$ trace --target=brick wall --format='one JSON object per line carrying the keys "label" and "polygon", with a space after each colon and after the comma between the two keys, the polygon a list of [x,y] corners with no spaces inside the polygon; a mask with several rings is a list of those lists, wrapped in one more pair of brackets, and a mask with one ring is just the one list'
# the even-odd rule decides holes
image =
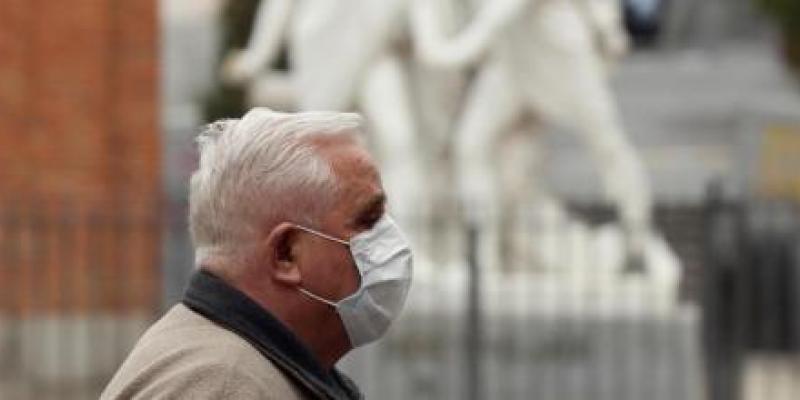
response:
{"label": "brick wall", "polygon": [[0,297],[0,312],[39,312],[57,310],[138,309],[151,307],[156,302],[158,233],[156,221],[160,182],[157,82],[157,2],[142,0],[4,0],[0,14],[0,218],[0,287],[7,288]]}

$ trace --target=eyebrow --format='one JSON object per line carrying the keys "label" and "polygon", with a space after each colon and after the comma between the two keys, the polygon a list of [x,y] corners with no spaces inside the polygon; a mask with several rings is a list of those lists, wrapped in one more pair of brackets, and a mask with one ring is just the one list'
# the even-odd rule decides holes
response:
{"label": "eyebrow", "polygon": [[[386,201],[386,195],[382,192],[372,197],[360,207],[360,211],[355,216],[351,222],[354,227],[360,227],[371,228],[383,213]],[[368,221],[367,218],[373,218]]]}

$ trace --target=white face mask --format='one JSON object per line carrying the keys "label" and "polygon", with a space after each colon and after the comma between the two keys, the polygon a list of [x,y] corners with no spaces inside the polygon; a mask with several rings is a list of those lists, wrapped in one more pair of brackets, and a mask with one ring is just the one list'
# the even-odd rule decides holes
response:
{"label": "white face mask", "polygon": [[325,299],[301,287],[299,290],[313,299],[323,302],[335,308],[343,323],[353,347],[358,347],[379,339],[388,329],[393,320],[398,316],[402,309],[410,287],[412,272],[412,254],[407,240],[393,220],[386,214],[369,230],[357,234],[348,242],[297,224],[298,228],[316,235],[348,246],[360,274],[360,286],[356,292],[337,302]]}

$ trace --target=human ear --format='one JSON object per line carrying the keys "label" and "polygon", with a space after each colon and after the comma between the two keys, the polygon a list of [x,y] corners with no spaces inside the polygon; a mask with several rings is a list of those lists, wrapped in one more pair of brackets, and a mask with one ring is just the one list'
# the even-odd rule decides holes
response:
{"label": "human ear", "polygon": [[298,286],[301,282],[301,275],[299,266],[295,254],[298,236],[297,231],[294,226],[288,223],[281,223],[273,229],[267,238],[267,246],[270,250],[268,254],[273,267],[271,271],[272,279],[280,284],[290,286]]}

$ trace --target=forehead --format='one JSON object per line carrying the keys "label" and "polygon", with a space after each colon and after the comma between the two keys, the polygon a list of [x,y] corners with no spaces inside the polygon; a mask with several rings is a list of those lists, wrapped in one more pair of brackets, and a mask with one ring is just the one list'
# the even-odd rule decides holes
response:
{"label": "forehead", "polygon": [[330,161],[332,168],[339,178],[349,178],[352,174],[354,178],[363,178],[379,180],[379,176],[375,161],[358,139],[348,136],[332,136],[314,139],[312,142],[321,154]]}
{"label": "forehead", "polygon": [[339,184],[342,200],[360,200],[364,197],[370,197],[382,194],[380,175],[375,162],[373,158],[361,143],[353,137],[345,136],[335,136],[313,140],[322,155],[328,159]]}

